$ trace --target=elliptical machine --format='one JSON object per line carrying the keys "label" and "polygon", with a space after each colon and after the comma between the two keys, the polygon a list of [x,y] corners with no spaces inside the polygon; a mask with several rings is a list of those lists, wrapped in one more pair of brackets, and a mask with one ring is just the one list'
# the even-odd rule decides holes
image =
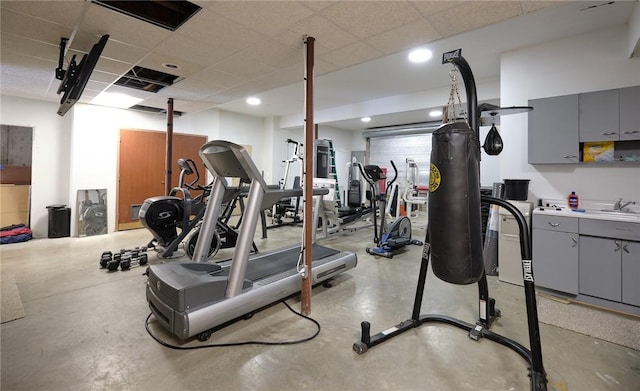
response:
{"label": "elliptical machine", "polygon": [[[200,177],[195,162],[191,159],[178,159],[178,165],[181,169],[178,187],[173,188],[168,196],[157,196],[146,199],[139,210],[139,218],[143,226],[152,233],[153,239],[147,244],[146,248],[154,248],[160,258],[170,258],[179,255],[175,254],[180,244],[184,241],[184,249],[187,256],[192,258],[199,234],[206,206],[206,201],[210,193],[210,186],[202,186],[198,184]],[[235,246],[238,235],[236,231],[226,223],[238,201],[242,203],[242,188],[232,189],[225,196],[227,207],[222,215],[223,219],[218,219],[208,252],[208,257],[214,256],[220,248],[230,248]],[[195,174],[195,179],[189,183],[185,182],[185,176]],[[192,197],[191,191],[202,191],[199,195]],[[253,252],[259,251],[253,243]]]}
{"label": "elliptical machine", "polygon": [[[371,198],[371,202],[373,210],[374,242],[377,247],[365,248],[368,254],[381,256],[392,259],[395,251],[409,244],[418,245],[423,245],[422,241],[411,239],[412,232],[410,219],[405,216],[400,216],[388,226],[385,224],[387,197],[389,192],[397,178],[398,172],[393,160],[390,161],[395,173],[394,177],[386,186],[384,194],[379,192],[377,184],[379,181],[387,179],[380,167],[376,165],[372,165],[360,166],[363,175],[370,187]],[[380,237],[378,237],[378,229],[376,220],[378,209],[380,212]]]}

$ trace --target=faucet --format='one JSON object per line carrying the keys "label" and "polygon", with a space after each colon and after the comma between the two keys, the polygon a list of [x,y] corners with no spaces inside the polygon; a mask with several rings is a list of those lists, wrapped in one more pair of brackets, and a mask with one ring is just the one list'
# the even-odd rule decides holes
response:
{"label": "faucet", "polygon": [[623,198],[621,198],[614,204],[613,209],[617,211],[624,211],[625,208],[629,205],[634,205],[636,204],[635,201],[624,202],[623,204]]}

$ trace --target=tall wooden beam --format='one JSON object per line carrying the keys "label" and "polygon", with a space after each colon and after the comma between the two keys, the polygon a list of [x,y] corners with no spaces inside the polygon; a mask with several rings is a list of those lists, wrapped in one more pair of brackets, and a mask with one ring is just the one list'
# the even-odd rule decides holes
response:
{"label": "tall wooden beam", "polygon": [[305,86],[305,119],[304,126],[305,130],[304,157],[305,170],[304,175],[304,184],[303,188],[304,196],[304,212],[303,216],[304,228],[303,258],[307,273],[302,281],[301,298],[301,312],[306,315],[310,314],[311,310],[312,261],[313,229],[317,228],[313,226],[313,202],[312,198],[313,190],[314,129],[313,88],[314,46],[315,38],[306,36],[304,41],[305,45],[305,72],[304,76]]}
{"label": "tall wooden beam", "polygon": [[166,144],[166,151],[165,166],[166,170],[165,179],[165,194],[168,196],[172,188],[172,160],[173,138],[173,116],[174,112],[173,105],[173,98],[169,98],[167,104],[167,121]]}

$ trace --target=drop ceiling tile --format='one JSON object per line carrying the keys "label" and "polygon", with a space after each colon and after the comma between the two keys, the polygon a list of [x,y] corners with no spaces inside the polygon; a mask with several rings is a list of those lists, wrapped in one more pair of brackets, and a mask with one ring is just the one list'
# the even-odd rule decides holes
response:
{"label": "drop ceiling tile", "polygon": [[328,53],[322,57],[323,59],[341,68],[347,67],[368,61],[376,58],[382,55],[380,51],[363,42],[358,42],[348,46]]}
{"label": "drop ceiling tile", "polygon": [[113,83],[121,77],[121,74],[116,74],[105,72],[95,69],[91,76],[91,80],[107,84],[111,84]]}
{"label": "drop ceiling tile", "polygon": [[505,19],[517,16],[521,13],[520,2],[492,1],[482,1],[480,2],[470,2],[444,11],[429,18],[436,29],[443,37],[456,35],[463,32],[469,31],[501,21]]}
{"label": "drop ceiling tile", "polygon": [[[120,75],[125,73],[131,68],[131,64],[112,59],[105,56],[101,56],[97,62],[95,68],[97,70],[111,74]],[[74,55],[76,56],[75,60],[78,64],[86,53],[83,51],[78,51],[71,49],[65,54],[64,68],[67,69]],[[57,64],[58,60],[56,55],[55,60],[51,60]]]}
{"label": "drop ceiling tile", "polygon": [[[49,22],[11,11],[6,11],[3,9],[0,16],[0,29],[4,35],[5,33],[10,35],[19,36],[34,40],[52,44],[59,45],[61,37],[69,37],[73,30],[72,28]],[[2,0],[0,3],[5,3]]]}
{"label": "drop ceiling tile", "polygon": [[16,53],[10,52],[2,55],[2,66],[0,70],[0,90],[2,94],[15,95],[15,91],[22,91],[19,96],[28,96],[29,93],[39,97],[44,97],[52,91],[56,92],[60,82],[55,79],[55,68],[58,64],[39,58],[31,57]]}
{"label": "drop ceiling tile", "polygon": [[297,2],[289,1],[223,1],[215,3],[214,12],[227,17],[236,22],[258,32],[272,36],[282,32],[293,24],[311,15],[312,11],[308,8]]}
{"label": "drop ceiling tile", "polygon": [[402,1],[340,1],[322,10],[320,14],[335,22],[339,26],[349,31],[360,38],[365,38],[393,29],[421,18],[421,16],[410,3]]}
{"label": "drop ceiling tile", "polygon": [[339,69],[338,66],[322,59],[318,59],[316,58],[314,62],[314,74],[315,76],[319,76],[325,74],[335,71]]}
{"label": "drop ceiling tile", "polygon": [[100,71],[111,74],[121,76],[125,74],[132,66],[132,64],[122,62],[118,61],[112,60],[103,56],[99,60],[96,65],[95,71]]}
{"label": "drop ceiling tile", "polygon": [[242,52],[234,55],[216,64],[213,68],[219,71],[234,75],[246,82],[258,78],[265,73],[272,72],[275,68],[259,61],[252,52],[246,50]]}
{"label": "drop ceiling tile", "polygon": [[254,44],[257,40],[261,39],[263,35],[225,17],[211,11],[216,9],[217,3],[213,2],[209,2],[207,7],[199,12],[176,32],[191,39],[200,44],[200,50],[209,55],[214,56],[209,62],[214,62],[218,61],[223,57],[230,55]]}
{"label": "drop ceiling tile", "polygon": [[412,5],[425,17],[431,17],[438,13],[452,8],[462,6],[470,1],[437,1],[411,1]]}
{"label": "drop ceiling tile", "polygon": [[195,101],[199,100],[205,96],[210,94],[193,90],[177,88],[178,87],[166,87],[159,91],[158,91],[157,95],[166,97],[167,98],[173,98],[179,100],[186,100]]}
{"label": "drop ceiling tile", "polygon": [[1,51],[3,55],[8,52],[12,52],[50,60],[58,58],[59,54],[59,46],[32,40],[21,37],[3,34],[1,44]]}
{"label": "drop ceiling tile", "polygon": [[229,87],[211,81],[205,80],[200,80],[192,78],[186,78],[181,80],[174,84],[171,88],[176,88],[184,90],[190,90],[202,95],[208,95],[228,88]]}
{"label": "drop ceiling tile", "polygon": [[120,41],[131,45],[149,49],[154,47],[166,39],[171,35],[170,31],[165,29],[106,8],[92,3],[89,8],[81,27],[83,31],[97,35],[101,35],[106,33],[110,34],[110,39]]}
{"label": "drop ceiling tile", "polygon": [[209,102],[191,101],[186,101],[178,100],[174,102],[174,111],[179,111],[183,112],[194,113],[210,109],[216,105]]}
{"label": "drop ceiling tile", "polygon": [[[286,46],[286,47],[295,48],[301,51],[305,50],[305,47],[302,34],[288,30],[274,37],[274,40],[279,43]],[[316,58],[332,50],[323,44],[326,40],[321,40],[314,36],[310,34],[308,35],[316,38],[314,44],[314,51]]]}
{"label": "drop ceiling tile", "polygon": [[[165,110],[168,108],[168,97],[155,94],[147,97],[142,101],[137,104],[140,105],[157,108]],[[174,110],[179,110],[177,106],[177,101],[174,100]],[[159,116],[164,114],[158,113]]]}
{"label": "drop ceiling tile", "polygon": [[131,66],[139,62],[149,54],[149,50],[122,42],[117,40],[109,39],[101,55],[101,60],[104,58],[128,64]]}
{"label": "drop ceiling tile", "polygon": [[2,13],[10,11],[27,15],[57,24],[73,28],[78,21],[86,2],[82,0],[48,1],[10,1],[2,0],[1,5],[2,9]]}
{"label": "drop ceiling tile", "polygon": [[124,94],[132,97],[145,99],[156,95],[150,92],[130,88],[117,85],[101,85],[95,84],[95,86],[99,86],[99,89],[109,93],[115,93]]}
{"label": "drop ceiling tile", "polygon": [[276,69],[294,66],[298,66],[302,67],[304,61],[303,52],[303,46],[297,47],[288,47],[274,40],[267,39],[246,50],[255,61],[260,61]]}
{"label": "drop ceiling tile", "polygon": [[523,13],[527,13],[549,7],[560,5],[566,1],[560,0],[551,1],[537,0],[521,0],[521,4]]}
{"label": "drop ceiling tile", "polygon": [[[204,69],[203,65],[187,61],[184,57],[174,57],[160,53],[152,52],[136,65],[138,65],[147,68],[182,77],[187,77]],[[169,68],[162,65],[164,64],[173,64],[178,66],[180,68]]]}
{"label": "drop ceiling tile", "polygon": [[191,76],[190,79],[207,82],[217,86],[219,85],[224,87],[229,88],[235,85],[240,84],[245,81],[244,78],[209,67]]}
{"label": "drop ceiling tile", "polygon": [[301,63],[300,66],[296,66],[279,69],[265,76],[258,80],[254,81],[254,84],[259,91],[262,92],[300,82],[301,84],[304,80],[304,69]]}
{"label": "drop ceiling tile", "polygon": [[216,105],[225,103],[233,100],[238,97],[232,93],[230,89],[223,91],[219,92],[203,97],[200,101]]}
{"label": "drop ceiling tile", "polygon": [[314,11],[319,11],[337,2],[338,1],[334,1],[312,0],[303,0],[298,2],[300,2],[300,3]]}
{"label": "drop ceiling tile", "polygon": [[[91,49],[100,39],[102,35],[97,35],[83,31],[80,31],[74,36],[73,41],[67,43],[67,48],[70,50],[74,50],[80,52],[84,54],[88,53]],[[106,46],[109,46],[111,39],[107,41]]]}
{"label": "drop ceiling tile", "polygon": [[395,29],[372,37],[365,41],[385,54],[391,54],[409,48],[437,40],[443,37],[437,32],[435,28],[424,19],[420,19],[413,22]]}
{"label": "drop ceiling tile", "polygon": [[187,36],[175,32],[172,36],[157,46],[154,50],[155,54],[173,57],[174,59],[173,63],[178,65],[191,62],[192,66],[197,64],[201,67],[205,67],[214,64],[223,60],[234,53],[235,50],[221,49],[214,45],[205,45]]}
{"label": "drop ceiling tile", "polygon": [[334,23],[324,17],[317,15],[313,15],[298,22],[289,27],[289,30],[296,33],[301,37],[304,35],[312,36],[322,43],[326,47],[332,50],[340,48],[356,42],[358,38],[344,30]]}

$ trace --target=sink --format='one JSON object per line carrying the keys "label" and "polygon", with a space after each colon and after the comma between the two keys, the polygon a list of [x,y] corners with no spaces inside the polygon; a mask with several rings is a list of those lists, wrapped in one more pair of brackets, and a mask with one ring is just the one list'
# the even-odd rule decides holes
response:
{"label": "sink", "polygon": [[600,210],[599,212],[609,213],[618,214],[633,214],[633,215],[637,214],[637,212],[629,210]]}
{"label": "sink", "polygon": [[610,220],[640,222],[640,214],[633,212],[628,212],[609,210],[588,210],[583,213],[584,217],[590,218]]}

